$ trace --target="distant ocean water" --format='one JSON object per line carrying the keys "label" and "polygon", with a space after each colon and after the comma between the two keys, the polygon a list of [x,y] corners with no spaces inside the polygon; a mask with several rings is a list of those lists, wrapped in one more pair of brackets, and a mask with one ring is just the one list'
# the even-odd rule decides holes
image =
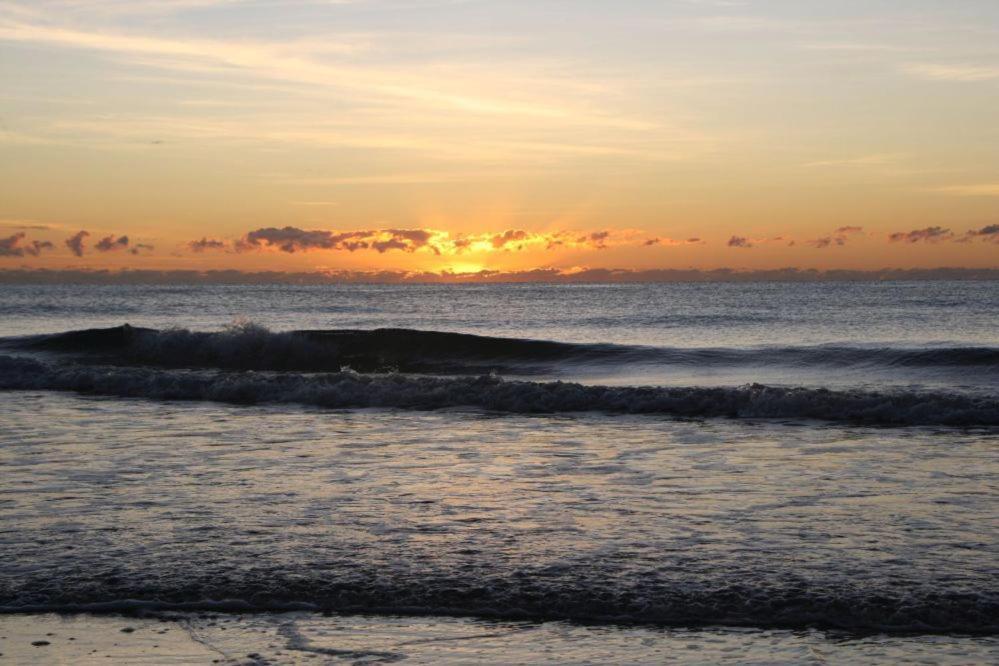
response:
{"label": "distant ocean water", "polygon": [[995,639],[999,625],[999,282],[403,286],[6,286],[0,296],[0,608],[7,612],[148,609],[288,610],[594,622],[658,627],[737,626],[761,631],[808,628],[884,633],[897,646],[902,631]]}

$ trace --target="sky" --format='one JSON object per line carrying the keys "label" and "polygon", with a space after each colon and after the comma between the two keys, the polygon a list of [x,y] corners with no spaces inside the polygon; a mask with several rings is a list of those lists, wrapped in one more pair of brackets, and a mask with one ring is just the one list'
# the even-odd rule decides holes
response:
{"label": "sky", "polygon": [[999,3],[994,0],[437,0],[0,0],[0,270],[207,270],[498,275],[540,270],[567,275],[600,269],[627,271],[688,270],[998,268],[999,256]]}

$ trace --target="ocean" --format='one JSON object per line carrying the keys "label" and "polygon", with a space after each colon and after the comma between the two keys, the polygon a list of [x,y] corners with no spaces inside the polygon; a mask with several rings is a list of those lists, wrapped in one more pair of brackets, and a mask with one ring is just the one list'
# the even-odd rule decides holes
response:
{"label": "ocean", "polygon": [[103,286],[7,285],[0,302],[0,629],[26,616],[95,623],[124,616],[178,625],[220,659],[241,663],[352,662],[793,663],[999,662],[999,282],[915,282],[568,285]]}

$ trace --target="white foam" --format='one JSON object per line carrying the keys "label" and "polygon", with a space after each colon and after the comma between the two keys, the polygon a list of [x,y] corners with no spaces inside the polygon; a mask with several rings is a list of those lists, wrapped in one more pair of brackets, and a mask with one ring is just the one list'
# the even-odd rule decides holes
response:
{"label": "white foam", "polygon": [[0,356],[0,389],[73,391],[120,397],[179,400],[207,400],[243,404],[268,403],[297,403],[333,408],[395,408],[427,410],[460,407],[469,407],[508,413],[548,413],[598,411],[633,414],[660,414],[684,417],[714,417],[815,419],[885,425],[940,425],[983,426],[999,425],[999,398],[989,395],[969,395],[943,392],[834,390],[769,386],[754,384],[738,387],[611,387],[562,382],[507,381],[494,376],[444,378],[393,374],[367,375],[350,372],[314,374],[203,371],[80,365],[58,365],[27,358]]}

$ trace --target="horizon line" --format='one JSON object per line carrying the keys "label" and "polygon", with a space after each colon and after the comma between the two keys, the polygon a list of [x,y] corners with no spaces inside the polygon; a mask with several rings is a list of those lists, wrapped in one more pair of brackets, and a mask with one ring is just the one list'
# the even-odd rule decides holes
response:
{"label": "horizon line", "polygon": [[850,282],[959,280],[964,281],[999,281],[999,268],[945,267],[926,268],[836,269],[805,269],[793,267],[774,269],[624,269],[596,268],[568,271],[557,269],[536,269],[524,271],[485,271],[469,273],[382,271],[247,271],[235,269],[182,269],[168,270],[146,269],[64,269],[34,268],[0,269],[0,284],[90,284],[97,285],[186,284],[195,285],[286,284],[313,285],[354,284],[388,285],[469,284],[598,284],[748,282]]}

